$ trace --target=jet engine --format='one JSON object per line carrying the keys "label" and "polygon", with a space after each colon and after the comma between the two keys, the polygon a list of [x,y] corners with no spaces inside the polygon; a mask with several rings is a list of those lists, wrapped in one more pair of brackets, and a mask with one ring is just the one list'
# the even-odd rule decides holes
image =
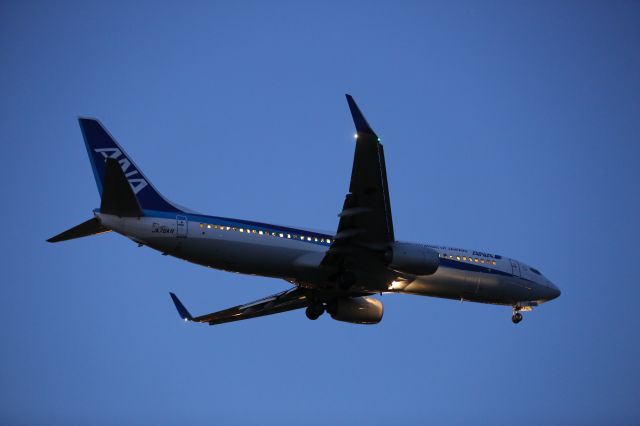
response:
{"label": "jet engine", "polygon": [[437,271],[439,264],[439,257],[438,252],[424,245],[409,243],[400,243],[396,242],[386,254],[386,259],[389,263],[389,268],[395,271],[415,275],[431,275]]}
{"label": "jet engine", "polygon": [[383,304],[378,300],[368,297],[357,297],[355,298],[342,298],[335,301],[328,306],[327,310],[334,320],[358,324],[376,324],[380,322],[383,316]]}

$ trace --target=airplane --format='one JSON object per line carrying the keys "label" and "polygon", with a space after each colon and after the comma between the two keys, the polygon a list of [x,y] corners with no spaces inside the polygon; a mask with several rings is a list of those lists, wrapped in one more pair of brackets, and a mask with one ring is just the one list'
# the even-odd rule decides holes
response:
{"label": "airplane", "polygon": [[293,285],[287,289],[266,298],[196,317],[192,315],[173,292],[170,296],[181,318],[187,321],[214,325],[269,315],[304,308],[308,319],[316,321],[325,311],[335,320],[358,324],[378,324],[383,316],[383,303],[372,296],[378,294],[398,293],[511,306],[513,323],[518,324],[523,318],[522,313],[560,296],[561,291],[537,269],[522,262],[487,251],[471,250],[443,245],[422,244],[395,240],[383,146],[352,97],[347,94],[346,98],[355,126],[355,152],[349,189],[338,217],[337,232],[323,232],[238,219],[200,214],[165,199],[97,119],[80,117],[79,122],[101,200],[99,208],[94,209],[92,218],[47,240],[53,243],[113,231],[130,239],[141,247],[146,246],[168,255],[208,267],[239,273],[282,279]]}

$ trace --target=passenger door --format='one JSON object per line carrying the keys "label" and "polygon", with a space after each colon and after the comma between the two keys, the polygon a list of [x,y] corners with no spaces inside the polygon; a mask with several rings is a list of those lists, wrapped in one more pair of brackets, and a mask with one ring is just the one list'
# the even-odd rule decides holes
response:
{"label": "passenger door", "polygon": [[180,238],[187,238],[188,226],[187,218],[184,216],[176,216],[176,236]]}
{"label": "passenger door", "polygon": [[511,262],[512,270],[512,274],[519,277],[521,276],[520,266],[518,262],[512,259],[509,261]]}

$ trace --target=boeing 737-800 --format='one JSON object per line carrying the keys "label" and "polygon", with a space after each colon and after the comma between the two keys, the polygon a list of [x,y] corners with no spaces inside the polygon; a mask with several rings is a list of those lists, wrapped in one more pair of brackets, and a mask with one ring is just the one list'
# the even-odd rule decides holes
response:
{"label": "boeing 737-800", "polygon": [[335,320],[361,324],[377,324],[383,317],[383,304],[371,296],[376,294],[401,293],[511,306],[513,323],[522,321],[522,313],[559,296],[561,291],[538,270],[516,260],[486,251],[397,241],[394,234],[383,147],[351,96],[346,96],[356,129],[356,145],[350,184],[334,234],[251,221],[200,214],[170,202],[161,195],[132,160],[96,119],[80,118],[79,122],[101,199],[100,207],[93,210],[93,218],[47,240],[57,242],[112,231],[127,237],[138,244],[193,263],[223,270],[283,279],[294,286],[282,292],[260,300],[201,316],[193,317],[174,293],[170,294],[180,316],[185,320],[213,325],[305,308],[307,317],[313,321],[326,312]]}

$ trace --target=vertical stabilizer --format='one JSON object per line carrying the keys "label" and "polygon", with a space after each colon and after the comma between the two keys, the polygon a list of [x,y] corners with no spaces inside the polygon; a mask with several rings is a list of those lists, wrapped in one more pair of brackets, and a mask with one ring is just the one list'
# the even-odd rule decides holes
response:
{"label": "vertical stabilizer", "polygon": [[89,118],[80,118],[79,121],[99,192],[102,197],[107,158],[112,158],[118,162],[141,208],[161,211],[178,212],[182,211],[164,198],[153,186],[136,165],[130,157],[97,120]]}

